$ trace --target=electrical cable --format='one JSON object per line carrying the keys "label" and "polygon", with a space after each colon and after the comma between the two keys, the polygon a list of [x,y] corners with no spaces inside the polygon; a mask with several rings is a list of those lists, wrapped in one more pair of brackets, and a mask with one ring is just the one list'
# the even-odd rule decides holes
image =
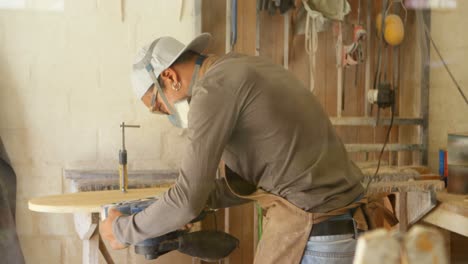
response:
{"label": "electrical cable", "polygon": [[395,113],[395,103],[394,101],[391,107],[391,118],[389,128],[388,128],[384,144],[380,152],[380,153],[376,170],[372,178],[370,179],[369,180],[366,186],[364,194],[365,193],[367,193],[368,189],[369,186],[373,178],[374,180],[377,175],[380,167],[382,157],[386,146],[389,140],[391,130],[393,126],[394,117]]}
{"label": "electrical cable", "polygon": [[214,217],[214,222],[215,230],[218,231],[217,220],[216,211],[213,211],[212,213]]}
{"label": "electrical cable", "polygon": [[424,24],[425,31],[431,42],[431,43],[442,62],[445,68],[453,82],[458,90],[460,94],[463,98],[466,104],[468,105],[468,100],[460,86],[454,77],[448,66],[446,62],[439,51],[428,29],[426,24]]}

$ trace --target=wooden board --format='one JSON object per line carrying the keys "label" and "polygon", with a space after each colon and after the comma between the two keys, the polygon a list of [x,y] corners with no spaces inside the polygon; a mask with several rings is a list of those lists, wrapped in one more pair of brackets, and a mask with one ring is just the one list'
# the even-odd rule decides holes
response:
{"label": "wooden board", "polygon": [[125,194],[119,190],[104,191],[86,192],[64,194],[40,197],[29,200],[28,205],[30,210],[38,212],[55,213],[75,213],[82,212],[95,213],[101,211],[101,207],[102,205],[153,197],[159,197],[170,188],[168,187],[160,187],[156,188],[136,189],[129,189]]}
{"label": "wooden board", "polygon": [[468,195],[462,195],[452,194],[445,192],[437,192],[436,195],[438,201],[442,203],[442,207],[445,209],[461,215],[468,218]]}
{"label": "wooden board", "polygon": [[457,233],[466,237],[468,237],[468,217],[457,213],[444,207],[444,203],[442,203],[427,215],[423,219],[423,221],[450,231]]}
{"label": "wooden board", "polygon": [[466,237],[468,237],[468,195],[459,195],[451,194],[444,192],[437,192],[436,195],[437,199],[440,203],[436,208],[423,218],[423,221],[451,231],[457,233]]}

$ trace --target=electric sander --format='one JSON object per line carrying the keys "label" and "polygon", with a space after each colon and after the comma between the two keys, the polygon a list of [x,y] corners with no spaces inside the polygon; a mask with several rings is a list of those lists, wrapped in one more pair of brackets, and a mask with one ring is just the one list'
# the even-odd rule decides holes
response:
{"label": "electric sander", "polygon": [[[147,260],[155,259],[171,251],[175,250],[188,255],[199,258],[205,261],[212,262],[217,261],[226,257],[238,247],[239,243],[238,239],[224,232],[214,230],[206,230],[191,232],[187,230],[177,230],[164,235],[148,239],[135,244],[135,253],[144,255]],[[106,205],[102,207],[101,217],[103,221],[108,215],[108,209],[112,207],[124,214],[129,215],[140,212],[157,200],[157,198],[144,199]],[[205,210],[197,217],[189,223],[194,223],[203,220],[207,213],[214,213],[214,210]]]}

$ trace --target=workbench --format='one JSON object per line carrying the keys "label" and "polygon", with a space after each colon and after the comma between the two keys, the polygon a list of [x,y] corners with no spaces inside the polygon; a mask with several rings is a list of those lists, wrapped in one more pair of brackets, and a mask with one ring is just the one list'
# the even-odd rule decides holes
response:
{"label": "workbench", "polygon": [[[101,190],[111,188],[118,188],[118,180],[116,172],[76,171],[65,171],[65,178],[72,180],[71,185],[73,193],[36,198],[29,201],[29,208],[34,211],[49,213],[74,213],[75,228],[79,236],[83,241],[83,263],[97,263],[99,250],[109,264],[113,262],[98,234],[99,214],[101,205],[158,196],[165,192],[174,181],[178,171],[138,172],[131,172],[129,178],[131,187],[126,194],[118,190]],[[422,200],[416,200],[411,209],[407,210],[406,199],[398,199],[404,202],[400,207],[400,219],[404,225],[402,229],[406,230],[407,226],[423,218],[424,221],[463,235],[468,237],[468,205],[467,196],[455,196],[443,192],[443,182],[433,181],[428,181],[417,173],[410,171],[406,168],[387,168],[383,167],[376,179],[373,175],[374,169],[370,169],[365,177],[373,177],[375,182],[370,185],[369,192],[381,191],[404,193],[411,191],[420,198],[411,196],[410,200],[422,198]],[[435,201],[431,198],[435,192],[439,204],[433,209]],[[453,217],[457,220],[446,220]],[[425,214],[432,209],[430,214]],[[159,187],[154,187],[155,183]]]}

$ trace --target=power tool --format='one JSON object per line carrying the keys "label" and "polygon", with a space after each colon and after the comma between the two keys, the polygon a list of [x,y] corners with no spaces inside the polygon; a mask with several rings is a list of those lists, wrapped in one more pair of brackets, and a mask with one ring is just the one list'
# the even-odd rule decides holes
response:
{"label": "power tool", "polygon": [[[224,232],[218,231],[206,230],[191,232],[187,230],[177,230],[161,236],[144,240],[144,241],[135,244],[135,253],[144,255],[147,260],[155,259],[171,251],[177,250],[182,253],[210,262],[217,261],[228,256],[232,251],[238,247],[239,243],[238,239]],[[149,206],[158,199],[154,197],[149,198],[106,205],[102,206],[101,219],[104,220],[107,218],[109,208],[113,207],[122,213],[129,215],[140,212]],[[194,223],[203,220],[207,214],[215,210],[203,210],[201,214],[189,223]]]}

